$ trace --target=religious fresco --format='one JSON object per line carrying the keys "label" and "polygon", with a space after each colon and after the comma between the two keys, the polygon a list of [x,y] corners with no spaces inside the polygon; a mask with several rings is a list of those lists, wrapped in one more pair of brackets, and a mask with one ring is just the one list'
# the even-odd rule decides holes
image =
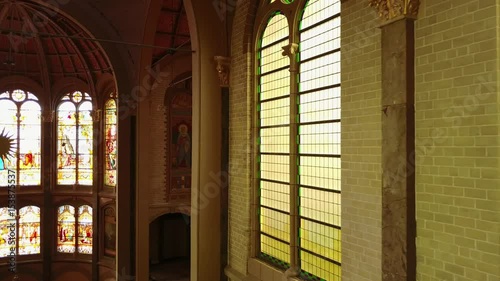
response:
{"label": "religious fresco", "polygon": [[175,89],[178,90],[171,94],[169,101],[168,115],[168,119],[170,137],[169,160],[170,158],[169,169],[167,172],[169,180],[169,190],[173,192],[177,192],[188,191],[191,187],[192,148],[192,97],[190,91],[182,89]]}

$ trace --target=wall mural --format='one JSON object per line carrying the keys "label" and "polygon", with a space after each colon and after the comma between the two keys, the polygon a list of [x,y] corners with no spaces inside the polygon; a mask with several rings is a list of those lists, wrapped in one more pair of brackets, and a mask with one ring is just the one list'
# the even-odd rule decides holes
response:
{"label": "wall mural", "polygon": [[167,140],[169,140],[167,151],[167,158],[168,160],[166,173],[167,177],[167,199],[183,199],[187,198],[190,191],[191,185],[192,149],[192,98],[190,86],[191,80],[189,80],[184,84],[179,87],[167,89],[166,105],[167,131]]}

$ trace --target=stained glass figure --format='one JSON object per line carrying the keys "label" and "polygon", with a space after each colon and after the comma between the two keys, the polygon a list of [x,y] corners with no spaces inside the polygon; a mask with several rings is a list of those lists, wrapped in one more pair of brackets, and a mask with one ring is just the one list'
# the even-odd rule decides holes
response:
{"label": "stained glass figure", "polygon": [[90,96],[86,93],[74,92],[62,98],[57,110],[58,124],[58,164],[57,183],[61,185],[71,185],[75,184],[88,185],[92,185],[92,169],[93,165],[92,161],[93,149],[93,120],[91,115],[92,111],[92,105]]}
{"label": "stained glass figure", "polygon": [[89,205],[84,205],[79,207],[78,212],[78,253],[85,254],[92,254],[92,241],[93,237],[92,216],[92,209]]}
{"label": "stained glass figure", "polygon": [[[9,208],[0,208],[0,257],[7,257],[11,252],[11,247],[16,247],[16,243],[15,237],[17,236],[15,228],[10,227],[11,222],[15,222],[15,211],[12,213]],[[15,249],[14,252],[15,255]]]}
{"label": "stained glass figure", "polygon": [[65,205],[58,208],[58,229],[57,247],[57,251],[61,253],[75,253],[75,240],[76,242],[75,234],[75,209],[73,206]]}
{"label": "stained glass figure", "polygon": [[116,120],[117,110],[116,103],[114,99],[109,99],[105,105],[105,145],[106,143],[105,152],[105,176],[104,174],[105,181],[105,185],[115,187],[116,185],[117,151],[117,118]]}
{"label": "stained glass figure", "polygon": [[19,209],[19,216],[18,253],[20,255],[40,254],[40,208],[36,206],[27,206]]}

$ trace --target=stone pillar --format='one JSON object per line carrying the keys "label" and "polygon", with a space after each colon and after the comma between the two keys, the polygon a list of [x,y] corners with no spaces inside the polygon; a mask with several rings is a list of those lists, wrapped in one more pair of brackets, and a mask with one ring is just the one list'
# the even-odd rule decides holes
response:
{"label": "stone pillar", "polygon": [[416,281],[416,253],[415,180],[414,172],[415,142],[414,91],[415,78],[414,71],[414,20],[418,12],[419,0],[397,0],[393,1],[371,0],[370,5],[376,8],[383,22],[382,27],[382,165],[382,281]]}
{"label": "stone pillar", "polygon": [[221,164],[220,183],[221,193],[220,197],[221,209],[220,227],[221,231],[221,272],[220,281],[226,281],[227,277],[224,272],[224,270],[228,263],[228,231],[229,207],[228,194],[229,166],[229,95],[230,73],[230,66],[231,60],[229,57],[219,56],[215,56],[216,68],[218,74],[221,90],[221,127],[222,131],[221,138]]}

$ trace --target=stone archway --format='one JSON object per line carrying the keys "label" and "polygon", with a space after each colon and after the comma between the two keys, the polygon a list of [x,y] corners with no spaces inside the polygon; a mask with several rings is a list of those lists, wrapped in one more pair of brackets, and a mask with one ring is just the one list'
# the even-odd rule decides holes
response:
{"label": "stone archway", "polygon": [[[191,37],[192,57],[193,105],[192,170],[191,223],[191,280],[219,280],[221,272],[220,264],[220,182],[213,177],[219,173],[221,160],[221,136],[220,115],[221,109],[220,88],[214,61],[215,56],[220,55],[220,51],[225,49],[222,38],[223,22],[218,19],[217,11],[211,1],[199,0],[185,0],[184,3],[188,20]],[[149,157],[148,148],[151,141],[148,137],[148,122],[151,108],[146,101],[138,105],[138,154],[137,193],[136,256],[149,256],[149,235],[148,220],[143,219],[149,217],[149,194],[143,190],[149,186],[148,169]],[[136,266],[136,280],[147,280],[149,272],[148,259],[137,259]],[[153,18],[158,16],[159,0],[152,1],[149,10],[151,22],[146,23],[146,29],[154,28]],[[145,69],[151,60],[151,51],[144,50],[141,56],[141,69]],[[154,34],[149,30],[145,31],[144,43],[150,43]],[[139,77],[145,77],[149,74],[144,70]]]}

